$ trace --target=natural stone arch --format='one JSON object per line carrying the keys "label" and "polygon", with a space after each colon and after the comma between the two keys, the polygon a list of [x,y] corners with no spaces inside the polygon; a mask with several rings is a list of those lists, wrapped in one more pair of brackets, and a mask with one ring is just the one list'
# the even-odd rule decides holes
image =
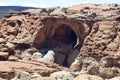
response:
{"label": "natural stone arch", "polygon": [[[55,52],[56,52],[55,57],[55,63],[60,64],[58,65],[62,65],[68,67],[69,67],[75,59],[79,53],[80,52],[77,52],[73,51],[76,50],[75,45],[76,47],[78,36],[76,34],[76,32],[71,28],[72,27],[65,24],[62,24],[60,25],[56,28],[54,33],[47,43],[49,47],[54,48]],[[74,55],[74,56],[72,55],[73,53]],[[71,57],[72,56],[74,57]]]}
{"label": "natural stone arch", "polygon": [[[53,36],[52,34],[52,38],[51,36],[50,41],[48,41],[49,46],[52,42],[53,45],[51,46],[55,45],[56,47],[57,45],[60,46],[65,45],[63,44],[70,45],[70,44],[74,47],[76,43],[77,45],[77,36],[74,30],[69,27],[69,26],[65,24],[61,24],[55,31]],[[50,44],[49,45],[49,43],[50,43]],[[57,43],[58,44],[56,44],[56,43]]]}
{"label": "natural stone arch", "polygon": [[[58,18],[46,18],[42,20],[41,19],[41,24],[42,24],[39,31],[38,31],[34,41],[33,44],[38,50],[42,48],[46,48],[47,50],[42,53],[45,53],[46,54],[48,50],[52,49],[53,50],[55,51],[55,63],[57,63],[57,64],[69,67],[78,55],[81,47],[84,40],[84,39],[89,32],[89,27],[84,22],[73,20]],[[59,57],[59,61],[58,59]],[[60,39],[57,39],[58,38]],[[59,62],[60,61],[62,62]]]}
{"label": "natural stone arch", "polygon": [[37,46],[42,46],[51,39],[54,35],[57,29],[62,25],[68,25],[66,26],[70,28],[69,29],[73,30],[75,33],[77,37],[77,45],[79,45],[79,48],[77,49],[80,49],[80,45],[82,45],[82,43],[84,40],[84,39],[88,33],[88,29],[87,31],[86,28],[89,29],[89,27],[85,25],[84,27],[84,24],[86,23],[83,22],[66,19],[58,18],[46,18],[42,20],[41,19],[42,26],[39,31],[38,31],[36,36],[33,42],[33,45],[39,47]]}

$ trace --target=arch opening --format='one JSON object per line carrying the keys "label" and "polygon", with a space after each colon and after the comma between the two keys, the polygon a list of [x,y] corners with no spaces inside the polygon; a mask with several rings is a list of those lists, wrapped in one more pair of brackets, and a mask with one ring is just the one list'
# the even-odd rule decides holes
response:
{"label": "arch opening", "polygon": [[59,26],[55,31],[53,35],[50,39],[46,39],[46,40],[41,48],[39,48],[39,51],[45,55],[46,55],[49,50],[53,50],[55,52],[54,61],[56,63],[62,66],[68,67],[72,64],[79,53],[79,48],[74,47],[76,46],[78,37],[77,36],[75,32],[70,26],[63,24]]}
{"label": "arch opening", "polygon": [[[59,26],[55,32],[55,33],[52,38],[47,42],[49,42],[48,45],[49,47],[54,47],[58,46],[61,47],[67,45],[72,45],[73,48],[77,42],[77,37],[75,33],[68,25],[63,24]],[[51,45],[52,43],[52,46]]]}
{"label": "arch opening", "polygon": [[[77,43],[77,36],[74,30],[73,29],[72,30],[70,26],[63,24],[59,26],[56,30],[54,34],[50,40],[46,42],[48,42],[48,45],[47,46],[51,48],[54,48],[55,54],[56,52],[55,57],[55,63],[56,63],[63,66],[68,67],[70,66],[77,56],[79,52],[77,52],[74,54],[75,49],[76,50],[74,47]],[[71,56],[73,56],[74,55],[74,57],[71,58]]]}

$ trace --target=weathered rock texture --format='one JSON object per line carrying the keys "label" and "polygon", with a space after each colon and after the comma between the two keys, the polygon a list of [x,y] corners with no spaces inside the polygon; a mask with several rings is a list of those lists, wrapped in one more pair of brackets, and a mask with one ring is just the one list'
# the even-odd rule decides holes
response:
{"label": "weathered rock texture", "polygon": [[74,80],[104,80],[100,77],[91,75],[84,74],[86,75],[81,75],[77,76]]}
{"label": "weathered rock texture", "polygon": [[[93,26],[91,33],[88,35],[84,41],[84,43],[81,49],[79,56],[79,58],[83,60],[82,65],[83,66],[88,65],[86,68],[87,69],[88,69],[88,73],[89,73],[93,74],[93,72],[91,72],[92,68],[94,68],[93,71],[95,71],[95,68],[98,68],[96,72],[94,74],[97,74],[102,76],[103,77],[111,77],[116,75],[120,75],[119,68],[120,70],[120,62],[119,64],[120,58],[120,34],[118,33],[120,33],[119,29],[120,31],[120,26],[119,22],[115,21],[100,21],[96,23]],[[103,71],[107,70],[110,71],[109,73]],[[88,68],[88,66],[90,66],[91,69]],[[89,59],[88,59],[85,57],[89,57]],[[86,58],[87,60],[86,62],[85,60]],[[84,62],[84,60],[85,61],[85,65]],[[83,57],[80,56],[85,56]],[[114,70],[113,68],[114,66]],[[104,72],[104,74],[102,73]]]}
{"label": "weathered rock texture", "polygon": [[[18,13],[12,13],[5,16],[0,22],[0,60],[6,60],[19,61],[20,59],[27,60],[31,59],[33,54],[37,52],[38,52],[38,55],[41,55],[39,61],[44,60],[44,56],[48,55],[49,50],[53,50],[54,56],[52,56],[52,62],[54,62],[58,64],[63,66],[70,67],[70,71],[79,71],[79,73],[82,73],[96,75],[100,76],[104,78],[111,78],[116,76],[120,76],[120,5],[116,4],[82,4],[80,5],[76,5],[66,8],[58,8],[60,7],[54,8],[32,9],[28,10]],[[47,73],[45,74],[49,75],[57,71],[52,69],[49,73],[44,72],[39,74]],[[12,59],[7,57],[12,56],[10,55],[15,55],[17,58]],[[12,64],[19,64],[15,62],[4,62],[11,65]],[[47,57],[46,61],[51,60],[49,59],[51,58]],[[48,65],[47,68],[51,67],[53,65]],[[20,63],[22,64],[29,65],[25,63],[24,63]],[[41,72],[39,70],[40,68],[36,71]],[[2,62],[0,64],[1,65],[4,63]],[[28,62],[30,66],[31,63]],[[36,63],[35,67],[38,65]]]}
{"label": "weathered rock texture", "polygon": [[[24,61],[11,62],[13,61],[0,61],[0,66],[1,64],[0,69],[0,77],[5,78],[3,79],[8,79],[9,80],[15,77],[16,75],[19,76],[23,74],[25,73],[23,72],[27,72],[32,74],[33,73],[38,73],[43,76],[49,76],[51,73],[56,72],[62,70],[67,70],[67,68],[61,67],[59,65],[48,62],[42,61],[31,60],[27,61],[23,60]],[[24,76],[24,78],[29,78],[32,76]],[[21,76],[20,79],[22,78]]]}
{"label": "weathered rock texture", "polygon": [[[1,30],[0,28],[2,35],[1,33],[1,38],[3,38],[7,41],[15,43],[24,44],[29,44],[37,46],[41,46],[46,45],[52,43],[57,43],[54,41],[58,38],[56,37],[62,38],[57,40],[59,42],[64,42],[66,43],[73,40],[70,38],[74,37],[71,35],[75,35],[78,39],[80,41],[78,41],[79,43],[83,41],[86,36],[89,32],[90,29],[89,28],[87,24],[85,24],[85,22],[71,20],[69,19],[59,18],[49,17],[41,18],[41,16],[39,15],[26,12],[24,12],[20,13],[10,14],[11,17],[7,18],[5,16],[5,18],[1,20]],[[57,44],[52,44],[55,45],[59,45]],[[71,34],[70,36],[67,34]]]}

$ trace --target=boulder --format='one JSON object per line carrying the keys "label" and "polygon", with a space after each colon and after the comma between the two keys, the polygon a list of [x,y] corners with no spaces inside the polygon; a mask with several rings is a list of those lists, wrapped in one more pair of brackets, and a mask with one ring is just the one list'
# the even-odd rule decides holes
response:
{"label": "boulder", "polygon": [[120,74],[119,69],[120,68],[116,68],[112,67],[114,68],[100,68],[99,71],[99,76],[103,77],[104,78],[113,78],[111,77],[116,76]]}
{"label": "boulder", "polygon": [[43,56],[42,53],[38,52],[34,52],[32,56],[32,58],[37,59],[43,58],[41,57]]}
{"label": "boulder", "polygon": [[105,80],[102,78],[97,76],[85,74],[82,74],[78,76],[73,80]]}
{"label": "boulder", "polygon": [[52,16],[66,16],[65,10],[61,9],[62,8],[58,8],[56,9],[52,12],[49,14]]}
{"label": "boulder", "polygon": [[[108,80],[120,80],[120,76],[117,76],[110,79],[108,79]],[[107,80],[107,79],[106,80]]]}
{"label": "boulder", "polygon": [[[33,73],[37,72],[39,74],[43,76],[48,76],[52,73],[54,72],[63,70],[67,70],[67,68],[62,67],[54,63],[47,62],[38,60],[30,59],[32,60],[26,61],[21,60],[17,61],[12,62],[14,61],[0,61],[0,63],[1,67],[0,65],[1,76],[2,78],[2,74],[4,78],[4,75],[9,76],[14,74],[15,75],[14,73],[19,73],[24,72]],[[7,72],[8,70],[8,74]],[[5,75],[4,73],[5,71]]]}
{"label": "boulder", "polygon": [[22,72],[17,75],[12,79],[10,80],[29,80],[33,78],[40,77],[41,77],[41,75],[37,73],[30,73],[26,72]]}
{"label": "boulder", "polygon": [[0,46],[0,51],[3,52],[9,52],[9,48],[6,46],[5,45],[5,44],[1,45]]}
{"label": "boulder", "polygon": [[18,61],[20,59],[17,57],[12,55],[10,56],[9,56],[8,60],[11,61]]}
{"label": "boulder", "polygon": [[15,50],[16,46],[13,44],[8,42],[7,44],[6,42],[6,46],[11,50]]}
{"label": "boulder", "polygon": [[31,79],[29,80],[57,80],[55,78],[49,77],[40,77]]}
{"label": "boulder", "polygon": [[42,59],[49,62],[53,62],[54,64],[54,58],[55,54],[53,50],[49,50],[46,54]]}
{"label": "boulder", "polygon": [[6,41],[2,38],[0,38],[0,43],[4,43]]}
{"label": "boulder", "polygon": [[76,58],[74,62],[71,64],[70,69],[74,71],[80,71],[82,67],[82,58],[78,57],[80,58]]}
{"label": "boulder", "polygon": [[50,75],[50,77],[53,77],[57,79],[58,80],[73,80],[74,78],[74,77],[70,72],[66,71],[58,71],[60,72],[55,72]]}
{"label": "boulder", "polygon": [[21,53],[21,58],[32,57],[32,55],[26,51],[25,51]]}
{"label": "boulder", "polygon": [[0,52],[0,60],[7,60],[9,56],[9,53],[7,52]]}
{"label": "boulder", "polygon": [[[15,70],[11,68],[4,65],[1,65],[0,68],[0,77],[4,79],[8,79],[9,80],[15,77]],[[3,61],[2,63],[4,63]]]}

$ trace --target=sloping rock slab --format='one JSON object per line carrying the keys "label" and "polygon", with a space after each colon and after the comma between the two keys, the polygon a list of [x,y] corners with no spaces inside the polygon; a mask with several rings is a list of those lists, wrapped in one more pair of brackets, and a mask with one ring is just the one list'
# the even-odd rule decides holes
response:
{"label": "sloping rock slab", "polygon": [[[27,72],[32,73],[36,72],[42,75],[43,76],[48,76],[52,73],[58,71],[60,71],[66,68],[61,67],[56,64],[42,61],[36,61],[30,60],[32,61],[20,61],[16,62],[6,61],[0,61],[0,66],[1,64],[0,69],[0,77],[1,77],[5,78],[10,79],[14,77],[16,76],[14,75],[22,72]],[[12,75],[13,77],[11,77]],[[12,73],[14,74],[11,74]]]}

